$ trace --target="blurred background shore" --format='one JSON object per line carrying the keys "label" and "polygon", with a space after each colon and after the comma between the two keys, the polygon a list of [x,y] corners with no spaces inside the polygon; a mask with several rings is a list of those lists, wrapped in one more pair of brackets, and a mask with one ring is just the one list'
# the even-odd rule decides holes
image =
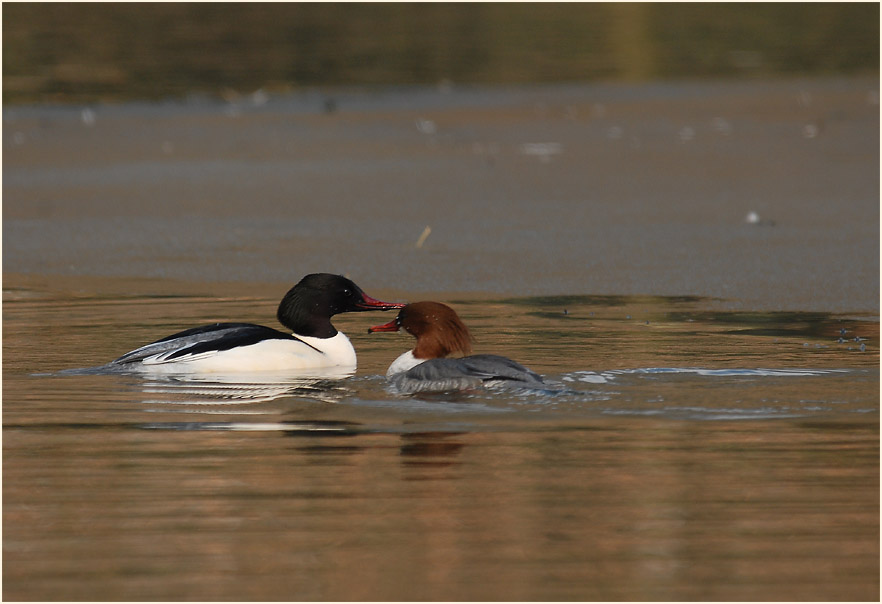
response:
{"label": "blurred background shore", "polygon": [[517,295],[578,294],[704,295],[740,308],[879,313],[879,6],[875,4],[4,4],[3,9],[3,265],[7,283],[15,274],[289,283],[308,271],[342,272],[376,288]]}
{"label": "blurred background shore", "polygon": [[235,95],[254,91],[285,92],[308,86],[432,84],[493,84],[668,80],[686,78],[742,78],[850,74],[877,75],[879,62],[879,6],[874,3],[537,3],[156,3],[150,4],[8,3],[3,8],[3,97],[5,102],[59,101],[68,102],[184,97],[198,93]]}

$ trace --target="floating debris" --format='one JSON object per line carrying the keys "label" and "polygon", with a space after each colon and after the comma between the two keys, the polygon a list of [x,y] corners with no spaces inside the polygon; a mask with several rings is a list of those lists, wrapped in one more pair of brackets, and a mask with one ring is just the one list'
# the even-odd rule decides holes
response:
{"label": "floating debris", "polygon": [[776,222],[772,220],[762,219],[759,214],[755,211],[750,211],[745,217],[745,223],[753,225],[775,226]]}
{"label": "floating debris", "polygon": [[437,131],[437,127],[436,123],[432,120],[423,118],[419,118],[415,120],[415,125],[418,131],[424,134],[431,135],[435,134]]}
{"label": "floating debris", "polygon": [[812,139],[817,137],[820,132],[820,128],[816,124],[810,123],[804,126],[802,132],[804,138],[808,139]]}
{"label": "floating debris", "polygon": [[715,117],[712,121],[712,126],[715,131],[722,135],[727,136],[732,133],[732,127],[728,120],[722,117]]}
{"label": "floating debris", "polygon": [[95,125],[96,120],[96,115],[94,111],[90,108],[86,108],[81,111],[81,120],[83,124],[90,127]]}
{"label": "floating debris", "polygon": [[563,144],[555,142],[549,142],[547,143],[525,143],[520,146],[520,152],[525,155],[537,157],[542,163],[547,163],[551,161],[552,156],[563,153]]}
{"label": "floating debris", "polygon": [[253,106],[258,107],[265,105],[269,99],[269,94],[263,89],[259,89],[250,94],[250,99]]}
{"label": "floating debris", "polygon": [[693,141],[696,135],[696,132],[694,128],[690,126],[682,127],[678,133],[679,140],[683,143]]}
{"label": "floating debris", "polygon": [[431,227],[427,225],[418,239],[415,245],[416,248],[421,248],[431,232]]}
{"label": "floating debris", "polygon": [[619,140],[623,137],[624,133],[624,129],[619,126],[611,126],[607,131],[607,138],[611,140]]}
{"label": "floating debris", "polygon": [[801,90],[797,96],[797,100],[798,104],[802,107],[808,107],[812,105],[813,99],[811,93],[805,90]]}

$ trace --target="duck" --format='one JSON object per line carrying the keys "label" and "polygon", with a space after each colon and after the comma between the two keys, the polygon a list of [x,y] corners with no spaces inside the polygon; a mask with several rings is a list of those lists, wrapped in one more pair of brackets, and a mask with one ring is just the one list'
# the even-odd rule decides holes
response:
{"label": "duck", "polygon": [[[401,308],[395,319],[387,323],[369,328],[368,333],[385,332],[396,332],[403,329],[416,338],[416,346],[396,358],[389,367],[386,376],[399,392],[408,393],[465,390],[488,387],[545,388],[545,382],[541,376],[513,360],[503,356],[491,354],[470,354],[473,339],[469,330],[454,310],[448,305],[432,301],[422,301],[408,304]],[[446,358],[449,354],[458,352],[468,356],[458,358]]]}
{"label": "duck", "polygon": [[353,374],[357,366],[356,352],[348,337],[333,326],[330,318],[340,313],[402,309],[405,304],[383,302],[369,296],[351,280],[343,276],[325,273],[313,273],[305,276],[284,295],[278,307],[276,317],[291,333],[260,325],[245,323],[216,323],[184,330],[128,352],[104,366],[104,370],[156,374],[246,374],[254,372],[279,372],[289,376],[343,376]]}

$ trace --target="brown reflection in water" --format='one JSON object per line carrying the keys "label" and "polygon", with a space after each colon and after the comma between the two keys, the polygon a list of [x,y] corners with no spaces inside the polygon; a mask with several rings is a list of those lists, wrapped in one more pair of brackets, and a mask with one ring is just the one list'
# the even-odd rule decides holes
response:
{"label": "brown reflection in water", "polygon": [[608,420],[546,432],[434,434],[364,434],[346,437],[304,436],[292,441],[275,433],[56,430],[50,447],[40,430],[12,429],[4,437],[5,595],[8,599],[53,598],[398,600],[403,599],[872,599],[878,588],[878,425],[871,419],[832,424],[821,422],[653,422]]}
{"label": "brown reflection in water", "polygon": [[[403,465],[410,466],[446,468],[461,464],[456,458],[466,444],[456,439],[459,435],[451,433],[438,433],[416,433],[402,435],[403,443],[400,450]],[[407,476],[405,480],[412,480],[425,478],[421,476]]]}

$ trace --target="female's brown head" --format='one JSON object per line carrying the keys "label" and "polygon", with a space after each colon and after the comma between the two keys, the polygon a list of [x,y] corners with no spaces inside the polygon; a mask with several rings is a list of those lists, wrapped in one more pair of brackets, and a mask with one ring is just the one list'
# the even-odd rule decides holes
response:
{"label": "female's brown head", "polygon": [[471,350],[471,336],[468,329],[453,309],[444,304],[430,301],[423,301],[408,304],[400,310],[396,319],[386,324],[370,328],[368,332],[387,331],[397,331],[402,328],[418,340],[413,352],[414,357],[421,359],[442,358],[453,352],[468,354]]}

